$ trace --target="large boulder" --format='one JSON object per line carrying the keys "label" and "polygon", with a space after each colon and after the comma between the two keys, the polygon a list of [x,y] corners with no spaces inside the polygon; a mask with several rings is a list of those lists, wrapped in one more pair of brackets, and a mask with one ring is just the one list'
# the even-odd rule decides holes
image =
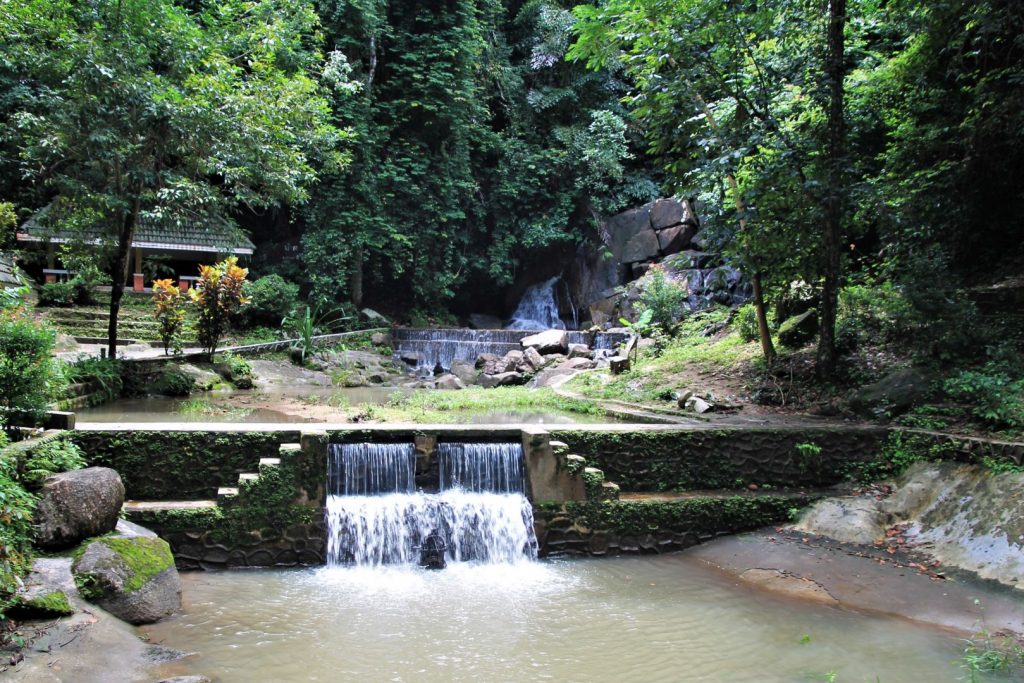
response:
{"label": "large boulder", "polygon": [[87,538],[108,533],[116,527],[124,498],[125,489],[117,471],[102,467],[91,467],[80,470],[52,475],[44,481],[33,519],[35,527],[37,545],[46,548],[59,548],[71,546]]}
{"label": "large boulder", "polygon": [[475,384],[478,379],[479,373],[473,363],[456,359],[451,362],[450,373],[456,377],[465,385]]}
{"label": "large boulder", "polygon": [[483,375],[480,379],[480,385],[486,388],[492,388],[500,386],[508,386],[524,384],[527,380],[526,376],[520,373],[514,372],[503,372],[492,375]]}
{"label": "large boulder", "polygon": [[657,235],[660,251],[666,255],[678,253],[686,249],[689,245],[692,239],[696,234],[697,228],[690,224],[684,224],[660,231]]}
{"label": "large boulder", "polygon": [[659,255],[660,244],[657,234],[652,229],[646,229],[639,232],[630,239],[624,246],[621,257],[621,263],[633,263],[655,258]]}
{"label": "large boulder", "polygon": [[188,363],[183,363],[177,366],[180,372],[193,378],[194,382],[194,389],[198,391],[209,391],[217,387],[224,384],[224,379],[216,372],[198,367]]}
{"label": "large boulder", "polygon": [[568,346],[568,334],[563,330],[557,330],[553,329],[525,337],[521,341],[522,348],[535,348],[540,354],[557,353],[562,353],[566,351]]}
{"label": "large boulder", "polygon": [[811,341],[817,332],[818,324],[816,312],[812,309],[784,321],[780,327],[778,335],[779,341],[783,346],[795,349],[800,348]]}
{"label": "large boulder", "polygon": [[669,198],[657,199],[651,206],[650,213],[650,222],[653,229],[658,230],[677,225],[683,222],[685,211],[683,204],[677,200]]}
{"label": "large boulder", "polygon": [[441,390],[460,390],[465,388],[464,384],[458,377],[453,374],[444,374],[435,380],[435,388]]}
{"label": "large boulder", "polygon": [[181,606],[181,583],[170,548],[166,541],[154,536],[133,535],[129,536],[110,536],[97,539],[88,544],[76,558],[72,566],[72,573],[83,597],[128,623],[136,624],[151,623],[173,614]]}
{"label": "large boulder", "polygon": [[523,353],[524,359],[530,368],[534,373],[542,369],[546,363],[545,359],[535,347],[527,347]]}
{"label": "large boulder", "polygon": [[615,260],[621,263],[625,261],[622,257],[626,244],[636,235],[643,230],[651,231],[650,214],[650,204],[618,214],[608,219],[605,226],[610,238],[610,246]]}
{"label": "large boulder", "polygon": [[931,379],[924,373],[912,367],[892,372],[878,381],[860,388],[850,399],[850,406],[856,412],[862,415],[876,417],[901,415],[927,399],[931,392]]}

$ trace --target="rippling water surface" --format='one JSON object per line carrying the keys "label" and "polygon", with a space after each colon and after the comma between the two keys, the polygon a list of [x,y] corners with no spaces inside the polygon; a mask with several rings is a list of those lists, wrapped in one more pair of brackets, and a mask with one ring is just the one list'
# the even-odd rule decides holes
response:
{"label": "rippling water surface", "polygon": [[325,569],[243,571],[183,574],[184,610],[181,615],[146,629],[152,641],[197,654],[168,668],[167,674],[203,673],[218,681],[826,681],[834,671],[836,682],[935,682],[960,680],[964,673],[955,663],[962,643],[954,636],[901,621],[788,600],[741,585],[682,554],[657,557],[545,562],[484,566],[452,565],[439,573],[416,569]]}

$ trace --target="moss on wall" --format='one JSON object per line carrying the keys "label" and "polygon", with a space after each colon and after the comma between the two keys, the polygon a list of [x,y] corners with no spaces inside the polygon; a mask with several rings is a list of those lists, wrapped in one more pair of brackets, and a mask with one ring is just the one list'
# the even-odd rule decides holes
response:
{"label": "moss on wall", "polygon": [[256,471],[259,458],[276,457],[281,443],[298,441],[298,432],[121,431],[73,431],[68,438],[83,448],[89,464],[110,467],[118,471],[125,485],[127,498],[141,500],[188,500],[213,498],[218,487],[236,485],[240,473]]}
{"label": "moss on wall", "polygon": [[[623,491],[664,491],[739,487],[751,483],[779,486],[813,486],[834,484],[842,478],[841,466],[847,463],[871,460],[878,451],[886,433],[884,428],[755,428],[701,430],[604,432],[581,429],[554,432],[551,437],[568,443],[571,452],[584,456],[587,464],[604,470],[606,480],[619,484]],[[798,446],[810,443],[822,449],[812,459]]]}

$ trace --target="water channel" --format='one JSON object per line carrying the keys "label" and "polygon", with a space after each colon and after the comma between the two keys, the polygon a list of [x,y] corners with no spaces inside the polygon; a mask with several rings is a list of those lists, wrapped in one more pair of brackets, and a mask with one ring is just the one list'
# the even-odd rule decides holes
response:
{"label": "water channel", "polygon": [[888,617],[862,614],[800,601],[792,601],[742,585],[683,553],[653,557],[483,565],[452,563],[444,572],[412,568],[334,568],[187,573],[183,575],[183,612],[164,622],[144,628],[151,642],[197,654],[168,666],[167,675],[202,673],[224,683],[248,681],[696,681],[763,682],[823,681],[876,682],[938,682],[964,680],[956,661],[964,644],[953,634]]}

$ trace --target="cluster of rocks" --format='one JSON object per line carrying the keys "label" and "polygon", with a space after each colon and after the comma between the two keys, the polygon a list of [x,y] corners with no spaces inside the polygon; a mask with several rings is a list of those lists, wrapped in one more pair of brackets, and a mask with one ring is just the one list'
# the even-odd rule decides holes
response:
{"label": "cluster of rocks", "polygon": [[487,388],[502,386],[523,385],[531,382],[535,386],[545,386],[558,376],[607,364],[608,360],[585,344],[570,344],[565,330],[549,330],[525,337],[521,341],[521,349],[510,350],[503,356],[484,352],[473,362],[454,360],[449,372],[434,379],[434,386],[439,389],[461,389],[469,385],[477,385]]}
{"label": "cluster of rocks", "polygon": [[[632,318],[632,306],[644,288],[643,277],[655,263],[659,263],[667,276],[688,293],[687,308],[696,309],[715,303],[733,306],[749,300],[751,293],[749,284],[738,270],[724,262],[720,255],[708,251],[715,247],[701,230],[693,203],[688,200],[664,198],[608,218],[603,224],[604,242],[601,249],[593,249],[574,266],[570,276],[573,299],[581,303],[580,310],[588,315],[593,324],[605,327],[615,324],[619,317]],[[610,250],[612,258],[602,256]]]}
{"label": "cluster of rocks", "polygon": [[[133,624],[149,623],[173,614],[181,605],[181,585],[169,545],[150,531],[119,519],[126,491],[116,470],[100,467],[89,468],[52,475],[44,481],[33,518],[37,546],[53,552],[76,547],[70,569],[81,596],[98,605],[120,619]],[[24,599],[28,602],[43,594],[50,596],[67,590],[66,586],[51,586],[45,573],[35,573],[26,582]]]}

